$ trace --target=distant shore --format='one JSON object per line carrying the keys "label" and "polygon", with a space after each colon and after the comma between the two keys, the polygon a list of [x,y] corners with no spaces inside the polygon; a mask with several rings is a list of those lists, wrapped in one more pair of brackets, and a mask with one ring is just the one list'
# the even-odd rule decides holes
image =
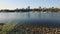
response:
{"label": "distant shore", "polygon": [[45,11],[50,12],[48,11],[53,12],[59,12],[60,10],[60,8],[36,8],[30,9],[29,7],[25,9],[24,8],[20,9],[17,8],[13,10],[6,9],[0,10],[0,12],[27,12],[34,11],[38,11],[47,12]]}

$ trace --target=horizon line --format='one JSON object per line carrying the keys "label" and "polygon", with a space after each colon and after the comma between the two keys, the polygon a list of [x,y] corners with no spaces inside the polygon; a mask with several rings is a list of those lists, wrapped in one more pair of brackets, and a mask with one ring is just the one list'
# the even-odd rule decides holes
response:
{"label": "horizon line", "polygon": [[[27,7],[23,7],[25,8],[22,7],[20,8],[0,8],[0,10],[7,9],[11,9],[9,10],[14,9],[12,10],[17,9],[24,9],[29,8]],[[59,8],[60,10],[60,7],[37,7],[31,8],[33,7],[29,7],[31,9],[38,8]]]}

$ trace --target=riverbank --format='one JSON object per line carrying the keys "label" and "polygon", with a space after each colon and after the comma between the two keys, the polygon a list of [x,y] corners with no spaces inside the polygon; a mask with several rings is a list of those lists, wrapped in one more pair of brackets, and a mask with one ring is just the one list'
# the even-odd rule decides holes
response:
{"label": "riverbank", "polygon": [[10,24],[6,24],[2,26],[0,30],[0,34],[4,34],[2,33],[7,34],[60,34],[60,28],[54,27],[45,27],[41,26],[37,27],[34,27],[30,28],[32,27],[27,27],[15,25],[15,22],[14,24],[12,23],[8,23]]}
{"label": "riverbank", "polygon": [[36,8],[32,9],[18,9],[10,10],[8,9],[0,10],[0,12],[28,12],[33,11],[37,11],[42,12],[40,11],[45,12],[47,11],[48,13],[49,11],[52,12],[59,12],[60,10],[59,8]]}

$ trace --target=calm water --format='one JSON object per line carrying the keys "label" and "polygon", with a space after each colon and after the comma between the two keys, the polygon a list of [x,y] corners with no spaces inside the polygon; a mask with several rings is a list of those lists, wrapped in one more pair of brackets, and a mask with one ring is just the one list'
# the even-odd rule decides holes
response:
{"label": "calm water", "polygon": [[[22,22],[23,23],[23,22],[28,22],[29,23],[30,22],[31,24],[34,24],[32,22],[34,22],[36,24],[37,21],[39,23],[43,25],[46,24],[47,21],[49,24],[48,25],[51,23],[51,25],[59,24],[60,25],[60,12],[2,12],[0,13],[0,23],[17,22],[18,23],[18,22]],[[40,23],[41,21],[42,23]],[[56,23],[54,24],[54,22]],[[44,23],[45,22],[45,23]],[[49,22],[50,22],[50,23]],[[53,23],[52,23],[53,22]],[[44,23],[44,24],[43,23]],[[26,24],[25,25],[26,25]]]}

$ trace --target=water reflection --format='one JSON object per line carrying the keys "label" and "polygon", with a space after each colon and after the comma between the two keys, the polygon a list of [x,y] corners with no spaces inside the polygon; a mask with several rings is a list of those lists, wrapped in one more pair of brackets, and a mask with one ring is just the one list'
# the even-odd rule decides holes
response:
{"label": "water reflection", "polygon": [[7,12],[9,13],[3,12],[5,13],[1,12],[0,15],[0,22],[2,22],[9,21],[7,22],[14,20],[22,19],[31,18],[43,18],[41,19],[50,18],[56,18],[60,19],[60,12]]}

